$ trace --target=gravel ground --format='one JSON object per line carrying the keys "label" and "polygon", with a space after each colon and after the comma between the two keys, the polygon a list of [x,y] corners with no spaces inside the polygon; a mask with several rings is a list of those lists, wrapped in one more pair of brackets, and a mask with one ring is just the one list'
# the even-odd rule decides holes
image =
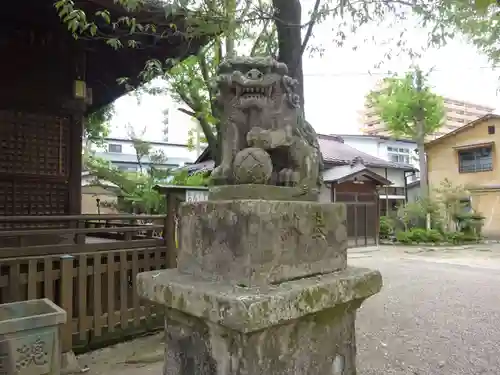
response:
{"label": "gravel ground", "polygon": [[384,287],[381,293],[366,301],[359,312],[357,322],[358,358],[358,372],[362,375],[388,375],[392,374],[429,375],[443,374],[448,375],[500,375],[500,296],[498,289],[500,278],[500,270],[432,262],[432,258],[410,260],[386,255],[384,251],[349,260],[351,265],[380,269],[384,278]]}
{"label": "gravel ground", "polygon": [[[493,254],[466,252],[442,253],[438,251],[416,255],[392,247],[383,251],[355,252],[350,258],[349,265],[379,269],[384,277],[384,288],[380,293],[366,301],[360,309],[357,321],[358,375],[500,375],[500,294],[498,290],[500,282],[500,257]],[[162,371],[162,349],[161,334],[84,355],[80,358],[80,362],[89,366],[89,375],[160,375]],[[145,360],[133,360],[141,357]]]}

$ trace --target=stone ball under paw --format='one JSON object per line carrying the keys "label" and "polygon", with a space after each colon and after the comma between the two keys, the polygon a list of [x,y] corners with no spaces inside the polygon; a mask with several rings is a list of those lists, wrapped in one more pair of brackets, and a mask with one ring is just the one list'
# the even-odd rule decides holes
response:
{"label": "stone ball under paw", "polygon": [[271,157],[266,151],[260,148],[247,148],[236,154],[233,164],[234,178],[236,184],[268,184],[272,175],[273,167]]}

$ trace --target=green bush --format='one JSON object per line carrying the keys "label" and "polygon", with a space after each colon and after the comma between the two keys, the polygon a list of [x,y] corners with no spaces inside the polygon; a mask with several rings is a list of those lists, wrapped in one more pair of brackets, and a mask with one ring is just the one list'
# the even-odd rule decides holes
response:
{"label": "green bush", "polygon": [[408,235],[411,241],[417,243],[423,243],[428,242],[427,239],[427,231],[426,229],[418,228],[414,228],[408,231]]}
{"label": "green bush", "polygon": [[427,240],[427,242],[438,243],[444,241],[444,237],[440,231],[436,229],[431,229],[426,232]]}
{"label": "green bush", "polygon": [[436,243],[446,242],[458,245],[461,244],[475,242],[479,241],[482,238],[473,232],[467,233],[458,231],[441,233],[439,230],[435,229],[426,230],[421,228],[414,228],[407,231],[396,231],[395,237],[398,242],[403,244]]}
{"label": "green bush", "polygon": [[465,234],[462,232],[447,232],[446,234],[445,232],[445,237],[446,241],[454,244],[458,244],[463,243],[465,238]]}
{"label": "green bush", "polygon": [[458,214],[454,216],[454,218],[458,224],[460,231],[464,233],[466,238],[467,238],[471,241],[475,241],[481,238],[481,234],[484,223],[484,216],[474,213],[467,213],[463,214]]}
{"label": "green bush", "polygon": [[413,243],[438,243],[444,241],[443,235],[439,231],[434,229],[428,230],[420,228],[415,228],[408,231],[400,231],[396,233],[396,238],[398,242],[406,244]]}
{"label": "green bush", "polygon": [[473,232],[471,233],[464,233],[463,240],[463,242],[469,243],[472,242],[476,243],[480,241],[482,238],[481,236],[475,235],[477,234]]}
{"label": "green bush", "polygon": [[395,225],[394,221],[392,218],[385,216],[381,216],[380,218],[379,237],[383,239],[387,238],[393,234]]}
{"label": "green bush", "polygon": [[412,241],[409,235],[409,232],[405,231],[398,231],[395,236],[397,241],[403,244],[411,244],[412,242]]}

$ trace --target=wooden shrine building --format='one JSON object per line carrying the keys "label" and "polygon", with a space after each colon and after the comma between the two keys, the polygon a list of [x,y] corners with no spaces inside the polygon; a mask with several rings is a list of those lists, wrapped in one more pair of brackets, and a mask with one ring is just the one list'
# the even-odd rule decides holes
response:
{"label": "wooden shrine building", "polygon": [[[0,304],[47,297],[67,311],[67,322],[61,330],[63,358],[71,357],[72,350],[88,350],[140,332],[155,329],[163,324],[163,312],[137,297],[136,273],[174,266],[168,256],[165,215],[81,215],[82,137],[86,115],[111,102],[126,92],[126,87],[116,81],[126,76],[132,85],[137,84],[139,75],[148,60],[180,59],[197,52],[207,38],[186,38],[185,30],[190,20],[183,14],[171,15],[166,9],[147,4],[131,15],[114,0],[72,0],[68,2],[85,12],[89,21],[93,21],[96,12],[108,9],[112,23],[100,20],[96,37],[74,38],[60,19],[53,0],[6,1],[0,14]],[[130,34],[128,29],[110,26],[122,16],[134,17],[138,24],[155,24],[157,30]],[[116,50],[105,42],[111,37],[120,37],[125,47]],[[127,37],[138,41],[138,48],[127,48]]]}
{"label": "wooden shrine building", "polygon": [[136,17],[137,23],[156,24],[155,34],[136,33],[129,37],[139,42],[138,48],[125,47],[116,50],[106,43],[106,38],[127,35],[127,29],[114,28],[103,20],[98,25],[97,37],[74,38],[59,17],[53,0],[6,1],[0,15],[0,216],[55,215],[80,214],[81,197],[82,140],[83,124],[85,115],[111,102],[125,93],[125,87],[116,81],[122,77],[130,78],[132,84],[137,83],[139,73],[143,70],[145,62],[153,58],[164,62],[167,58],[181,58],[197,52],[203,41],[199,39],[187,39],[182,32],[186,22],[185,16],[166,16],[165,9],[145,6],[131,14],[113,0],[74,0],[74,7],[85,11],[89,20],[99,10],[109,9],[112,22],[125,15]]}

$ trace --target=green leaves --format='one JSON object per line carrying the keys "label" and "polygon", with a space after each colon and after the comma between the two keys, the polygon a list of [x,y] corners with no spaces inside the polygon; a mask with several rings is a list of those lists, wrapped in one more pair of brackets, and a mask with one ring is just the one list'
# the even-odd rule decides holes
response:
{"label": "green leaves", "polygon": [[113,49],[118,49],[124,46],[122,45],[121,41],[117,38],[111,38],[107,40],[106,39],[106,44],[110,45]]}
{"label": "green leaves", "polygon": [[484,11],[486,11],[489,6],[492,5],[498,6],[499,4],[500,3],[496,0],[475,0],[474,3],[475,6],[477,10]]}
{"label": "green leaves", "polygon": [[101,144],[103,140],[109,133],[109,124],[114,114],[114,108],[113,103],[109,105],[105,106],[88,115],[85,121],[85,127],[84,129],[87,140],[95,144]]}
{"label": "green leaves", "polygon": [[414,72],[408,72],[402,77],[387,78],[383,82],[380,90],[372,91],[367,97],[368,103],[372,105],[376,113],[382,120],[385,124],[388,130],[396,137],[406,137],[411,138],[417,141],[418,133],[416,124],[418,120],[422,120],[424,125],[424,136],[431,134],[438,130],[442,124],[445,117],[443,101],[441,97],[432,93],[430,88],[425,83],[425,79],[420,91],[415,87],[414,80]]}

